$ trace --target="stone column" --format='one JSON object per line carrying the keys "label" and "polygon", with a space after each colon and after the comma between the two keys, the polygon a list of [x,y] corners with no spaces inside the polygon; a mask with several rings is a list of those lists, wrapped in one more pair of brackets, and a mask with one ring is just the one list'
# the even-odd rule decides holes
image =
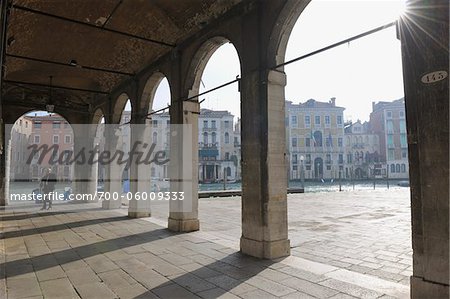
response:
{"label": "stone column", "polygon": [[406,16],[401,19],[399,34],[402,46],[402,53],[409,151],[412,221],[413,273],[411,280],[411,298],[449,298],[449,128],[449,18],[449,1],[432,0],[430,1],[408,1]]}
{"label": "stone column", "polygon": [[171,128],[170,153],[170,160],[169,173],[171,181],[170,190],[174,192],[184,192],[184,201],[170,201],[170,209],[168,223],[168,228],[173,231],[186,232],[199,230],[198,209],[198,115],[200,112],[200,106],[198,102],[192,101],[181,101],[170,107],[171,121],[173,123],[183,124],[183,130],[180,125]]}
{"label": "stone column", "polygon": [[[102,209],[115,209],[120,208],[122,203],[120,195],[122,194],[122,168],[117,162],[117,160],[115,160],[110,163],[104,163],[105,174],[105,178],[104,189],[105,194],[109,200],[105,200],[106,198],[102,201]],[[117,150],[122,148],[122,139],[120,135],[119,125],[105,125],[105,152],[109,152],[112,156]],[[114,200],[117,195],[119,196]]]}
{"label": "stone column", "polygon": [[151,164],[138,163],[144,158],[139,158],[139,152],[143,153],[144,157],[148,151],[151,145],[151,125],[145,125],[145,119],[136,119],[136,115],[132,120],[130,149],[130,153],[134,153],[130,157],[131,161],[130,170],[130,191],[132,195],[129,203],[128,216],[134,218],[148,217],[151,215],[150,204],[150,200],[147,196],[151,190]]}
{"label": "stone column", "polygon": [[284,88],[286,84],[286,77],[283,72],[273,71],[254,71],[246,74],[241,80],[242,116],[242,234],[240,245],[242,253],[261,258],[276,258],[290,255],[290,243],[288,239],[287,212],[287,181],[285,143],[285,111]]}
{"label": "stone column", "polygon": [[[72,189],[74,194],[78,196],[90,194],[93,196],[95,194],[95,190],[92,189],[92,163],[88,161],[90,161],[90,154],[94,149],[93,144],[93,140],[90,135],[89,126],[77,124],[72,126],[74,133],[74,151],[73,153],[74,157],[78,157],[77,160],[80,163],[73,163],[74,170],[73,171],[74,174],[72,184]],[[86,202],[88,201],[82,200],[75,200],[76,203]],[[83,162],[80,153],[84,153],[85,159]]]}
{"label": "stone column", "polygon": [[[2,122],[0,125],[2,129],[1,132],[3,133],[1,137],[1,144],[0,167],[0,206],[4,206],[8,205],[9,201],[10,171],[11,147],[11,126],[5,126]],[[4,130],[10,130],[7,132]]]}

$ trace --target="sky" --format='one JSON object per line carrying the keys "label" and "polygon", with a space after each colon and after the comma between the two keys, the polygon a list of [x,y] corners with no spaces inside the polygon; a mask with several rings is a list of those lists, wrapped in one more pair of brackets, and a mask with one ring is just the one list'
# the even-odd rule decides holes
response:
{"label": "sky", "polygon": [[[395,26],[382,31],[284,67],[287,75],[286,99],[295,103],[304,102],[311,98],[320,101],[328,101],[332,97],[336,97],[336,105],[346,108],[343,115],[346,120],[369,120],[372,101],[391,101],[403,97],[403,83],[401,59],[400,42],[396,37]],[[396,20],[403,10],[405,0],[385,0],[371,1],[365,0],[351,1],[329,0],[313,0],[306,8],[297,21],[290,36],[286,56],[286,61]],[[216,50],[204,70],[200,92],[213,88],[236,78],[240,73],[239,60],[234,46],[228,43]],[[227,110],[237,117],[240,117],[240,98],[236,83],[200,98],[207,98],[200,107],[219,110]],[[164,78],[156,92],[153,111],[167,106],[170,98],[169,85]]]}

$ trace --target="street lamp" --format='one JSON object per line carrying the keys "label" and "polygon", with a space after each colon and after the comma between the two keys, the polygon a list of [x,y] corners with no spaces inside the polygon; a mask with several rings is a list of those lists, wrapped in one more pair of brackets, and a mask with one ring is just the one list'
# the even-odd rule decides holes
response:
{"label": "street lamp", "polygon": [[304,190],[304,156],[302,155],[300,156],[301,168],[300,172],[301,180],[301,186]]}

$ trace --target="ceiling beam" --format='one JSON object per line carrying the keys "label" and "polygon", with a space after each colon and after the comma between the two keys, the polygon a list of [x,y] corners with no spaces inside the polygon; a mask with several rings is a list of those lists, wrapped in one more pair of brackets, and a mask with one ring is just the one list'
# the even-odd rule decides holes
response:
{"label": "ceiling beam", "polygon": [[25,60],[37,62],[42,63],[53,64],[67,67],[83,69],[96,71],[100,72],[111,73],[121,75],[130,76],[134,76],[134,74],[120,71],[113,70],[87,66],[78,65],[78,64],[74,65],[70,64],[70,62],[66,63],[37,58],[29,57],[18,55],[7,53],[6,56],[8,57]]}
{"label": "ceiling beam", "polygon": [[106,20],[102,25],[101,27],[104,28],[112,17],[116,11],[123,2],[123,0],[119,0],[118,2],[111,12]]}
{"label": "ceiling beam", "polygon": [[76,20],[61,16],[56,15],[26,7],[18,5],[13,5],[12,8],[16,10],[19,10],[39,15],[44,16],[79,25],[81,25],[102,31],[108,32],[135,39],[152,43],[157,44],[163,46],[174,48],[176,45],[144,37],[124,32],[120,31],[114,29],[106,28],[92,24]]}
{"label": "ceiling beam", "polygon": [[68,90],[75,91],[79,91],[92,93],[99,94],[109,94],[109,92],[88,89],[78,88],[63,86],[53,85],[38,83],[20,81],[12,80],[4,80],[4,83],[15,84],[21,84],[26,85],[43,87],[50,88]]}

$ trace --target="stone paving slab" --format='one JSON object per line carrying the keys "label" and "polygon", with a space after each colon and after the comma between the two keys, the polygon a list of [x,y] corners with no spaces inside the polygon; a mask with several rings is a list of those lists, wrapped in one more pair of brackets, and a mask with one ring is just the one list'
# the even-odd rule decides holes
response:
{"label": "stone paving slab", "polygon": [[[201,199],[200,206],[201,231],[187,234],[177,234],[166,231],[167,217],[163,209],[153,208],[153,218],[131,219],[124,217],[126,209],[107,211],[99,209],[97,204],[54,204],[53,212],[38,212],[36,207],[9,207],[0,212],[0,293],[0,298],[265,298],[409,298],[409,292],[406,281],[411,273],[408,224],[405,211],[408,207],[406,194],[388,192],[377,194],[369,202],[366,198],[368,193],[292,195],[289,198],[290,232],[293,256],[277,261],[267,261],[241,255],[238,248],[240,233],[240,203],[238,198]],[[391,230],[398,234],[394,239]]]}

